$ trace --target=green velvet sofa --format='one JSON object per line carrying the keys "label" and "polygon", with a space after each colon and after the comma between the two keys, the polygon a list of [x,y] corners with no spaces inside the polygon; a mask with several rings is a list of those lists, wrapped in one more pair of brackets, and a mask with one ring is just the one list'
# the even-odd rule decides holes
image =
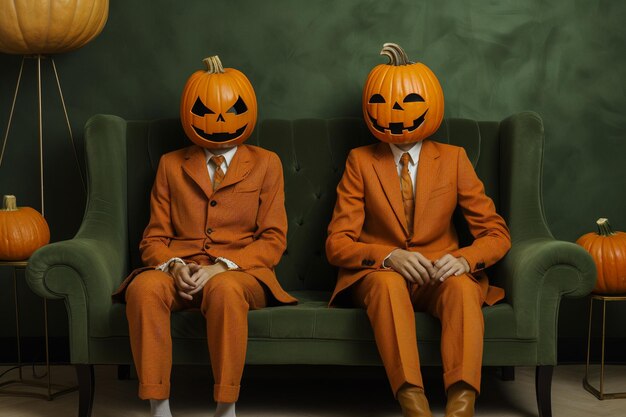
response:
{"label": "green velvet sofa", "polygon": [[[76,365],[80,388],[79,416],[90,416],[94,392],[93,364],[132,364],[124,304],[113,303],[110,295],[129,271],[140,265],[138,244],[149,215],[149,195],[159,158],[164,153],[189,145],[178,120],[126,121],[116,116],[98,115],[89,120],[84,131],[89,185],[88,203],[82,224],[74,239],[53,243],[38,250],[31,258],[27,270],[27,282],[37,294],[50,299],[64,299],[69,318],[71,362]],[[546,225],[542,200],[542,159],[544,148],[543,124],[537,113],[524,112],[498,122],[480,122],[462,119],[446,119],[433,139],[464,147],[497,207],[509,225],[513,243],[508,255],[488,272],[493,283],[506,289],[505,301],[483,309],[485,320],[484,366],[536,366],[536,392],[540,417],[551,416],[550,392],[553,366],[557,363],[557,331],[559,304],[563,296],[584,296],[590,292],[595,282],[595,267],[589,255],[576,244],[555,240]],[[335,188],[341,176],[349,149],[375,141],[360,118],[340,119],[262,120],[249,142],[271,150],[280,156],[284,169],[287,214],[289,219],[288,247],[276,272],[285,289],[301,300],[297,306],[271,307],[249,313],[249,341],[247,364],[381,365],[367,316],[361,309],[326,307],[336,279],[336,269],[328,264],[324,251],[326,229],[335,203]],[[204,322],[198,310],[173,313],[172,326],[174,364],[208,364]],[[439,365],[440,323],[425,313],[415,313],[420,355],[423,365]],[[455,222],[462,242],[472,239],[459,216]]]}

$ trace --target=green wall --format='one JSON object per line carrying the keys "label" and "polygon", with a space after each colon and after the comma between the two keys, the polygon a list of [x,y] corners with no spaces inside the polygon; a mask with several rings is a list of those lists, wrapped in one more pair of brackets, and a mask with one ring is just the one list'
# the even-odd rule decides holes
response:
{"label": "green wall", "polygon": [[[177,116],[179,96],[188,74],[201,67],[201,58],[218,53],[225,64],[246,72],[257,91],[260,118],[284,118],[360,116],[361,88],[371,67],[385,60],[377,55],[383,42],[395,41],[404,47],[411,58],[428,64],[440,78],[446,95],[446,116],[496,120],[526,109],[541,113],[546,126],[546,152],[544,168],[544,198],[549,224],[556,237],[571,241],[593,229],[596,217],[609,217],[615,229],[626,230],[626,198],[624,192],[626,141],[625,83],[626,67],[626,3],[608,0],[500,1],[327,1],[210,1],[131,0],[112,2],[107,26],[99,37],[82,49],[55,57],[76,138],[82,151],[82,127],[91,114],[112,113],[128,119],[148,119]],[[69,238],[78,229],[84,206],[84,199],[49,66],[44,65],[45,120],[46,186],[47,215],[54,240]],[[0,169],[0,194],[16,193],[21,204],[39,207],[36,129],[36,100],[34,60],[27,60],[23,84],[4,164]],[[21,57],[0,55],[0,127],[6,123]],[[562,337],[582,337],[585,333],[586,301],[566,301],[562,308]],[[9,270],[0,271],[0,294],[7,294]],[[626,329],[616,319],[612,334],[626,337]],[[10,305],[3,302],[0,313],[10,315]],[[616,313],[626,314],[626,305]]]}

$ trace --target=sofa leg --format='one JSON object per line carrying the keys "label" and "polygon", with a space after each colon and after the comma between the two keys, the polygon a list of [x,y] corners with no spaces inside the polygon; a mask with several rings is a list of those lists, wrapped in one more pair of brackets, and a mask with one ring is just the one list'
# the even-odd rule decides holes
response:
{"label": "sofa leg", "polygon": [[93,365],[81,364],[76,364],[75,368],[77,376],[79,388],[79,398],[78,417],[91,417],[93,405],[95,382]]}
{"label": "sofa leg", "polygon": [[117,368],[117,376],[118,380],[129,380],[130,378],[130,365],[118,365]]}
{"label": "sofa leg", "polygon": [[502,366],[501,369],[501,377],[502,381],[514,381],[515,379],[515,367],[513,366]]}
{"label": "sofa leg", "polygon": [[535,383],[536,385],[536,394],[539,417],[552,417],[551,402],[551,385],[554,366],[550,365],[542,365],[536,367]]}

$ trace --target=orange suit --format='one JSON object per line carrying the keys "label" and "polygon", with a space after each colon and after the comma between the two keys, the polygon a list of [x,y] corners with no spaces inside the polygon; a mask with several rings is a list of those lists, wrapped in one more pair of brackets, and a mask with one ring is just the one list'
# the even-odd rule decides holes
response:
{"label": "orange suit", "polygon": [[[125,294],[132,350],[140,381],[139,396],[145,399],[164,399],[169,397],[169,380],[171,364],[170,312],[181,309],[199,307],[207,320],[207,335],[215,384],[214,397],[217,402],[236,402],[239,392],[239,384],[244,365],[247,340],[247,313],[249,309],[261,308],[273,300],[279,303],[294,303],[298,301],[282,289],[273,271],[286,247],[287,222],[284,201],[282,166],[276,154],[254,146],[239,145],[220,186],[214,191],[208,174],[206,157],[202,148],[193,146],[163,155],[160,161],[151,195],[151,216],[140,245],[144,267],[132,272],[113,295],[118,298]],[[218,256],[236,263],[240,269],[216,274],[191,301],[184,300],[177,294],[172,277],[154,268],[174,257],[204,265],[213,264]]]}
{"label": "orange suit", "polygon": [[[330,263],[341,268],[330,304],[336,303],[338,296],[366,309],[372,325],[378,347],[394,393],[405,383],[423,387],[419,365],[413,308],[427,311],[439,318],[442,324],[442,357],[446,389],[455,382],[465,381],[479,391],[482,358],[483,318],[480,307],[483,302],[491,305],[504,297],[504,290],[489,285],[484,269],[502,258],[510,247],[510,236],[505,222],[496,212],[492,200],[485,195],[483,185],[477,176],[463,148],[425,140],[422,144],[417,171],[413,230],[409,232],[403,206],[398,172],[388,143],[380,143],[353,149],[348,157],[344,174],[337,188],[337,201],[328,232],[326,251]],[[442,283],[432,283],[421,287],[407,283],[401,275],[382,266],[384,259],[396,248],[419,252],[432,262],[449,253],[456,257],[464,256],[471,268],[468,274],[450,277]],[[451,216],[459,205],[475,240],[470,246],[460,248]]]}

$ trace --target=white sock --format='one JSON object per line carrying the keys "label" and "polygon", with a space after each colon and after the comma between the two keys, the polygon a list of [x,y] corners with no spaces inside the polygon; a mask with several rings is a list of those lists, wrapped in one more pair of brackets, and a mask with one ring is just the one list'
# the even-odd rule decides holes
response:
{"label": "white sock", "polygon": [[151,417],[172,417],[169,404],[169,399],[161,400],[154,400],[150,399],[151,413]]}
{"label": "white sock", "polygon": [[216,410],[215,417],[236,417],[235,410],[235,404],[237,403],[227,403],[219,402],[218,401]]}

